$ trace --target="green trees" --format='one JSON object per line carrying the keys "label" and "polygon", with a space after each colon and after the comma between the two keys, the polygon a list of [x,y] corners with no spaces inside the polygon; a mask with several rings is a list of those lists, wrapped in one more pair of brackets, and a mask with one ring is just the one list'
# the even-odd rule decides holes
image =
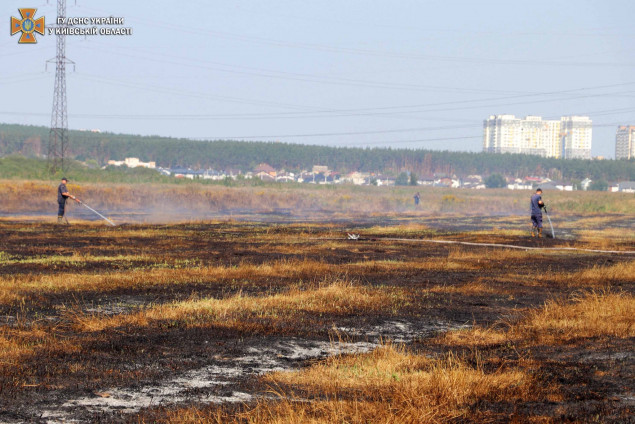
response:
{"label": "green trees", "polygon": [[498,174],[493,174],[489,176],[484,180],[484,181],[487,188],[503,188],[507,186],[507,184],[506,180],[502,175]]}
{"label": "green trees", "polygon": [[[290,171],[309,169],[314,165],[327,165],[330,169],[340,172],[380,172],[391,176],[398,175],[402,169],[408,169],[410,173],[428,178],[437,172],[462,177],[472,174],[487,175],[497,174],[517,178],[532,176],[548,177],[555,180],[581,180],[588,177],[593,180],[618,181],[635,181],[635,160],[606,161],[576,160],[565,160],[518,154],[496,154],[381,148],[356,148],[265,142],[243,142],[222,140],[212,141],[198,141],[155,136],[143,136],[83,131],[69,131],[68,157],[84,161],[91,159],[104,166],[109,159],[122,160],[126,157],[138,157],[143,161],[155,161],[158,166],[203,168],[252,170],[259,163],[266,162],[275,168]],[[0,124],[0,156],[18,154],[28,157],[43,157],[47,151],[48,128],[31,126]]]}
{"label": "green trees", "polygon": [[589,186],[589,190],[598,191],[607,191],[608,189],[608,182],[604,180],[598,180],[596,181],[592,181]]}
{"label": "green trees", "polygon": [[395,181],[395,185],[401,186],[405,186],[409,185],[409,181],[410,182],[408,174],[405,172],[401,172],[397,177]]}
{"label": "green trees", "polygon": [[415,173],[411,173],[410,176],[409,185],[413,186],[417,186],[418,184],[418,179],[416,174]]}

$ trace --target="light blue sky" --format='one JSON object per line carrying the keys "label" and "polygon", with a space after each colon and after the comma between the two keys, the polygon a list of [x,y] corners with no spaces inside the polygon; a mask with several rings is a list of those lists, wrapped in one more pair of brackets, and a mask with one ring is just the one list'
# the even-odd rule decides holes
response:
{"label": "light blue sky", "polygon": [[[589,114],[594,121],[593,154],[613,157],[616,125],[635,124],[635,3],[631,1],[389,1],[385,0],[347,1],[168,1],[78,0],[77,7],[69,0],[68,16],[121,16],[135,30],[132,37],[68,37],[67,56],[78,64],[75,73],[68,71],[69,128],[179,137],[256,139],[344,146],[383,146],[481,151],[482,120],[491,114],[537,115],[552,118],[573,114]],[[9,37],[9,16],[18,16],[18,7],[37,7],[50,25],[56,17],[55,3],[4,0],[1,8],[7,27],[0,41],[0,122],[50,125],[54,72],[44,73],[44,62],[55,55],[54,36],[39,37],[38,45],[17,45],[17,36]]]}

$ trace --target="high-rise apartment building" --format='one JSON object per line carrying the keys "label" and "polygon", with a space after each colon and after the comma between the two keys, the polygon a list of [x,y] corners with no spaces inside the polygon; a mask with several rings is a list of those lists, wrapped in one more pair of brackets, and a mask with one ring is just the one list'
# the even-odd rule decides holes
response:
{"label": "high-rise apartment building", "polygon": [[484,151],[492,153],[520,153],[520,144],[516,141],[520,139],[520,126],[521,120],[512,115],[498,115],[496,116],[490,116],[489,119],[484,121]]}
{"label": "high-rise apartment building", "polygon": [[635,126],[620,126],[617,131],[616,138],[615,159],[628,159],[635,158]]}
{"label": "high-rise apartment building", "polygon": [[562,158],[562,153],[561,124],[561,120],[548,120],[543,122],[543,132],[542,130],[543,145],[546,152],[545,157]]}
{"label": "high-rise apartment building", "polygon": [[591,159],[592,125],[592,120],[585,116],[571,116],[561,118],[561,133],[563,136],[562,144],[563,152],[564,159]]}
{"label": "high-rise apartment building", "polygon": [[590,158],[591,138],[591,120],[587,117],[564,117],[559,120],[544,120],[538,116],[528,116],[523,119],[517,118],[513,115],[492,115],[484,122],[483,151],[494,153],[519,153],[539,155],[544,157],[565,158]]}

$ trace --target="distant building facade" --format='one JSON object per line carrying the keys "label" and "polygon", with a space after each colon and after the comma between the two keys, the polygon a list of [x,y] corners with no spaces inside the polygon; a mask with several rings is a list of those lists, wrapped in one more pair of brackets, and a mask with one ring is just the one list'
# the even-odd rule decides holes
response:
{"label": "distant building facade", "polygon": [[592,123],[591,118],[584,116],[561,117],[561,132],[563,136],[562,142],[563,152],[564,159],[591,159],[592,127]]}
{"label": "distant building facade", "polygon": [[130,168],[142,167],[152,169],[156,169],[156,162],[152,161],[148,162],[140,162],[139,158],[131,157],[124,160],[125,161],[120,161],[110,160],[106,163],[109,165],[116,166],[122,166],[124,165]]}
{"label": "distant building facade", "polygon": [[483,151],[491,153],[517,153],[538,155],[543,157],[566,158],[591,158],[591,120],[587,117],[564,117],[559,120],[544,120],[538,116],[528,116],[523,119],[510,115],[493,115],[484,121],[483,146]]}
{"label": "distant building facade", "polygon": [[493,115],[484,121],[484,133],[483,148],[485,152],[494,153],[520,153],[520,132],[521,120],[512,115]]}
{"label": "distant building facade", "polygon": [[615,159],[628,159],[635,158],[635,126],[620,126],[617,131],[616,138]]}

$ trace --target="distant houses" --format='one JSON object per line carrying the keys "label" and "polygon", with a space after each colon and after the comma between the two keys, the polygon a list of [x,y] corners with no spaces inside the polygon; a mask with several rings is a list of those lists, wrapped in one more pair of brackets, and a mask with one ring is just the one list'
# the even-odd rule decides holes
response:
{"label": "distant houses", "polygon": [[146,162],[141,162],[138,158],[134,157],[125,158],[123,161],[108,160],[107,164],[109,166],[126,166],[130,168],[143,167],[143,168],[154,169],[156,168],[156,164],[154,161]]}
{"label": "distant houses", "polygon": [[618,183],[618,192],[629,193],[635,193],[635,181],[626,181]]}
{"label": "distant houses", "polygon": [[[396,182],[395,176],[378,173],[356,171],[347,173],[342,173],[331,170],[326,165],[315,165],[309,170],[304,170],[297,172],[290,172],[283,169],[277,169],[266,163],[260,163],[253,170],[246,172],[237,169],[217,170],[210,169],[204,170],[181,167],[167,168],[157,167],[155,162],[143,162],[138,158],[131,157],[122,161],[108,160],[108,166],[126,166],[130,168],[142,167],[156,170],[166,176],[196,180],[202,180],[221,181],[243,179],[258,179],[265,182],[309,184],[334,184],[389,186],[394,186]],[[538,176],[529,176],[522,178],[506,177],[506,188],[510,190],[532,190],[540,186],[543,190],[564,191],[587,190],[592,189],[593,181],[588,178],[574,184],[569,181],[560,181]],[[486,189],[485,178],[480,175],[470,175],[461,178],[457,176],[444,173],[437,173],[433,175],[424,175],[417,178],[416,185],[444,188],[461,189]],[[612,192],[635,193],[635,182],[629,181],[608,183],[608,191]]]}
{"label": "distant houses", "polygon": [[273,167],[265,163],[261,163],[255,168],[253,172],[255,177],[260,179],[263,181],[276,181],[277,171]]}

